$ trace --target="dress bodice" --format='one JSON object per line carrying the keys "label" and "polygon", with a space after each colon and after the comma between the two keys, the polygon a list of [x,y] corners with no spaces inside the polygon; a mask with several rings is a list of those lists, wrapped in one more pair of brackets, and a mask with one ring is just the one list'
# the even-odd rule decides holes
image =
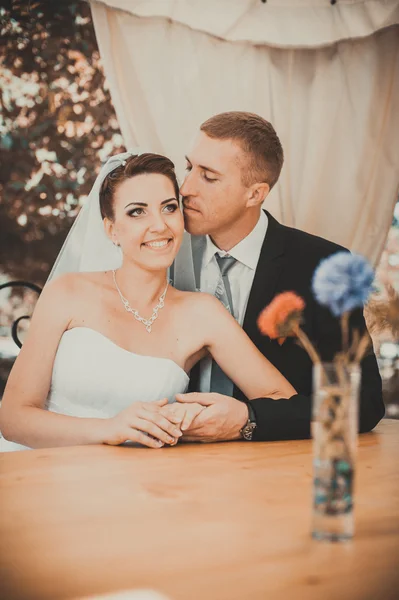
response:
{"label": "dress bodice", "polygon": [[[77,327],[67,331],[62,335],[55,358],[50,389],[45,407],[50,411],[71,416],[97,418],[110,418],[136,401],[149,402],[167,397],[171,403],[175,400],[175,394],[186,391],[189,380],[187,373],[171,359],[148,356],[133,353],[122,348],[100,333],[92,329],[84,327]],[[2,451],[21,449],[26,447],[0,438],[0,447]]]}

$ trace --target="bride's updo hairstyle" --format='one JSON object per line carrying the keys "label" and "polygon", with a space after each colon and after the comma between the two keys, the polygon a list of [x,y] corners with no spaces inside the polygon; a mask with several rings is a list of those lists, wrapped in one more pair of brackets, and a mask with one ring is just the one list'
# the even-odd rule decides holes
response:
{"label": "bride's updo hairstyle", "polygon": [[175,172],[175,168],[173,162],[169,159],[161,155],[149,153],[145,153],[140,155],[133,155],[121,163],[121,165],[109,173],[103,182],[100,191],[100,208],[102,219],[107,218],[113,222],[114,217],[113,202],[116,188],[127,179],[143,174],[160,174],[165,176],[170,180],[174,187],[176,199],[179,200],[179,187]]}

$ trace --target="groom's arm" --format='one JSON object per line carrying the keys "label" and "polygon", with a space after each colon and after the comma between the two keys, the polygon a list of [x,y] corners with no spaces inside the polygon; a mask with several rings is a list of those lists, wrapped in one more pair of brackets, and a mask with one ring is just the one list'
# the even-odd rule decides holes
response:
{"label": "groom's arm", "polygon": [[259,398],[251,400],[251,405],[255,414],[256,422],[257,427],[253,435],[253,441],[265,441],[299,439],[305,439],[310,437],[311,409],[311,398],[300,394],[297,394],[288,399],[275,400],[268,398]]}
{"label": "groom's arm", "polygon": [[[257,441],[297,439],[304,439],[310,437],[310,428],[312,404],[310,397],[298,394],[288,399],[275,400],[264,398],[252,399],[251,404],[256,417],[257,427],[252,438]],[[362,364],[362,371],[359,410],[359,433],[371,431],[384,416],[385,410],[382,395],[382,384],[374,352],[363,359]]]}

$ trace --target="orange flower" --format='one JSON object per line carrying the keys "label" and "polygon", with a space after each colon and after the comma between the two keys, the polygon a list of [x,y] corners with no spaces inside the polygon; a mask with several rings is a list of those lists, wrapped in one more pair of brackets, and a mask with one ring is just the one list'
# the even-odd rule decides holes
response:
{"label": "orange flower", "polygon": [[262,311],[258,318],[257,324],[261,333],[272,339],[277,339],[281,345],[288,336],[296,336],[298,333],[299,326],[302,321],[302,312],[305,308],[305,304],[304,300],[293,292],[284,292],[275,297],[271,303]]}

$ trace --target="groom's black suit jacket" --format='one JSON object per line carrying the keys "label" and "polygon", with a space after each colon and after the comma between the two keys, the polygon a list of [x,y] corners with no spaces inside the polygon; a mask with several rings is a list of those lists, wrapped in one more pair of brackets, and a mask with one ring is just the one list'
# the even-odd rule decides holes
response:
{"label": "groom's black suit jacket", "polygon": [[[250,294],[243,325],[245,331],[264,356],[269,359],[296,389],[298,394],[289,399],[275,400],[264,398],[253,399],[252,404],[258,425],[253,440],[303,439],[310,436],[312,380],[312,363],[307,353],[294,338],[287,338],[283,345],[261,334],[257,325],[258,316],[277,294],[286,291],[293,291],[302,297],[306,304],[302,328],[314,344],[324,361],[330,361],[336,352],[342,349],[340,321],[326,308],[317,303],[312,294],[311,283],[314,272],[321,259],[345,249],[339,245],[296,229],[283,226],[267,212],[268,226]],[[371,351],[362,361],[362,378],[359,417],[359,432],[370,431],[384,415],[385,410],[382,398],[382,385],[375,355]],[[359,328],[362,333],[365,327],[362,310],[357,310],[351,315],[350,326]],[[245,399],[243,393],[235,385],[233,394],[236,399]]]}

